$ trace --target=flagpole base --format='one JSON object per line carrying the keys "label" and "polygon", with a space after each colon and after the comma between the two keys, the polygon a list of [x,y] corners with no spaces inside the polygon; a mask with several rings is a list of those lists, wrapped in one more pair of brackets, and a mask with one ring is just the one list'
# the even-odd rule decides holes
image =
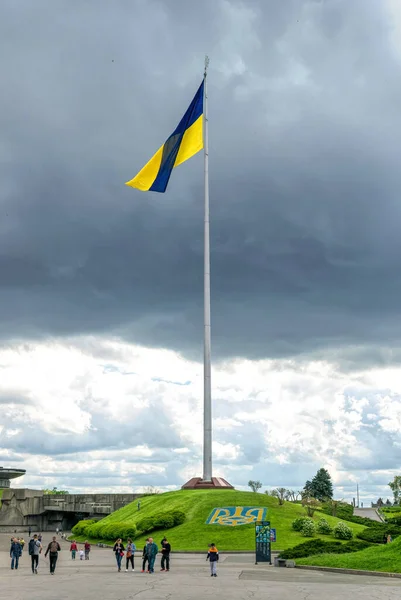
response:
{"label": "flagpole base", "polygon": [[220,490],[225,489],[235,489],[232,485],[224,479],[220,477],[212,477],[211,480],[207,481],[199,477],[196,477],[191,479],[183,485],[181,489],[188,489],[192,490],[205,489],[216,489]]}

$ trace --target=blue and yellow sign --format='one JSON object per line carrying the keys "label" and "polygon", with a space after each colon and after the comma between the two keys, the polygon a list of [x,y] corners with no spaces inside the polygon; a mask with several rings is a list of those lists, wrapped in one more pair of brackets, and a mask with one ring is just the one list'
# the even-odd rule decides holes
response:
{"label": "blue and yellow sign", "polygon": [[266,517],[267,511],[267,507],[222,507],[218,508],[214,508],[208,518],[205,524],[212,525],[236,526],[252,524],[257,521],[264,521]]}

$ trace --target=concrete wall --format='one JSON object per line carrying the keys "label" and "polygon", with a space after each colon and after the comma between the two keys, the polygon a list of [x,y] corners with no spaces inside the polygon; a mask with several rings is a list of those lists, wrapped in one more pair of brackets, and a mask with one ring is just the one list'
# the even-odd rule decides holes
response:
{"label": "concrete wall", "polygon": [[86,517],[101,518],[139,498],[142,494],[85,494],[45,495],[42,490],[18,489],[11,488],[4,491],[1,501],[0,514],[0,531],[21,531],[26,530],[30,527],[36,531],[54,531],[57,527],[68,530],[81,519]]}

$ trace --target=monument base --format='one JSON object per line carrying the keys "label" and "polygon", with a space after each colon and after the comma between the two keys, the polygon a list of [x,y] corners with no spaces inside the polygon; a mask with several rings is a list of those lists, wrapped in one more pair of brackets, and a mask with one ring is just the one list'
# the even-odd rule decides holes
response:
{"label": "monument base", "polygon": [[191,479],[183,485],[181,489],[188,489],[192,490],[205,489],[219,489],[217,490],[226,489],[234,489],[234,487],[224,479],[219,477],[212,477],[211,481],[206,481],[199,477],[196,477]]}

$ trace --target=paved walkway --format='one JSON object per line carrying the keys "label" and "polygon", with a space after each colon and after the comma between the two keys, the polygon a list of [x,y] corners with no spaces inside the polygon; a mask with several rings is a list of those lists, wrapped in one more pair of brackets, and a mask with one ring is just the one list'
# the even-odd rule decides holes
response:
{"label": "paved walkway", "polygon": [[[253,557],[249,555],[223,555],[218,567],[218,579],[211,578],[208,564],[201,555],[173,555],[170,573],[143,574],[138,571],[117,573],[114,557],[110,549],[93,548],[89,561],[72,561],[68,552],[69,544],[61,542],[62,547],[55,576],[50,577],[48,561],[41,555],[39,575],[32,575],[30,568],[30,558],[25,550],[19,571],[11,571],[9,560],[9,535],[0,534],[0,597],[9,600],[20,600],[24,598],[35,600],[69,600],[76,598],[87,600],[207,600],[246,600],[250,599],[299,600],[342,600],[350,598],[354,600],[399,600],[401,596],[401,580],[389,579],[275,568],[263,565],[255,566]],[[140,565],[139,556],[136,560],[136,568]],[[45,535],[45,541],[50,541],[50,535]]]}
{"label": "paved walkway", "polygon": [[357,516],[368,518],[375,521],[382,522],[382,520],[378,515],[375,509],[371,508],[355,508],[353,513]]}

